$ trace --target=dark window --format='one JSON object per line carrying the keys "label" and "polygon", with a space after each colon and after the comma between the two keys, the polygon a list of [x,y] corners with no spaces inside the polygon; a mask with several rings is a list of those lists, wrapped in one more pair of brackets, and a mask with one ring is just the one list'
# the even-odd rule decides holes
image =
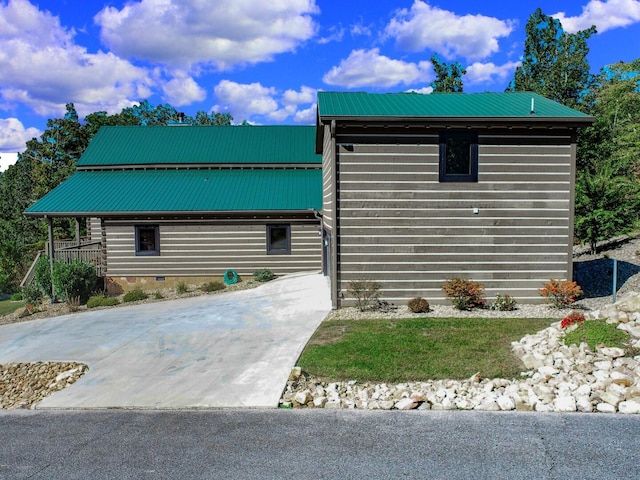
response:
{"label": "dark window", "polygon": [[291,254],[291,244],[290,225],[267,225],[267,254]]}
{"label": "dark window", "polygon": [[439,178],[441,182],[477,182],[478,178],[478,142],[476,133],[462,132],[448,132],[440,135],[440,173]]}
{"label": "dark window", "polygon": [[145,225],[141,226],[135,226],[135,237],[136,255],[160,255],[160,250],[159,227],[156,225]]}

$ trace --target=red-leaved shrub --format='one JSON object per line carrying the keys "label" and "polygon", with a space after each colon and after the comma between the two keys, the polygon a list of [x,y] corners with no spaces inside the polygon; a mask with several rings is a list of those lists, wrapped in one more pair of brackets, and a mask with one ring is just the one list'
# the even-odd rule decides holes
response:
{"label": "red-leaved shrub", "polygon": [[566,307],[575,303],[583,294],[580,286],[575,281],[550,279],[540,290],[540,295],[546,298],[548,302],[558,308]]}

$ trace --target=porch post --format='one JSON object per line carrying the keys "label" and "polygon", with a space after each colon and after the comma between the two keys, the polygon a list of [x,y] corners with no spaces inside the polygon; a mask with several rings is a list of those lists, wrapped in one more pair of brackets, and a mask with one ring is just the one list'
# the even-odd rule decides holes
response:
{"label": "porch post", "polygon": [[75,226],[76,246],[80,248],[81,243],[80,228],[80,218],[76,217],[75,218]]}
{"label": "porch post", "polygon": [[55,292],[53,282],[53,267],[55,255],[55,250],[53,230],[53,223],[52,218],[45,215],[45,220],[47,221],[49,242],[48,243],[49,247],[49,251],[47,253],[49,257],[50,268],[51,280],[51,303],[56,303]]}

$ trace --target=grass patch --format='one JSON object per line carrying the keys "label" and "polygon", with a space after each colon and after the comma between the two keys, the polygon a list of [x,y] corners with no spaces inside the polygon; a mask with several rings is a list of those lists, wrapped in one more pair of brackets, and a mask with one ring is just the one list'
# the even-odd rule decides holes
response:
{"label": "grass patch", "polygon": [[7,315],[13,313],[17,310],[25,307],[25,301],[16,301],[8,299],[6,300],[0,300],[0,316]]}
{"label": "grass patch", "polygon": [[564,338],[564,344],[569,345],[575,344],[578,345],[582,342],[586,342],[591,350],[595,352],[597,346],[627,348],[628,346],[629,335],[625,332],[616,328],[618,324],[607,324],[605,320],[591,320],[578,324],[577,329],[567,333]]}
{"label": "grass patch", "polygon": [[524,335],[534,333],[549,326],[553,320],[546,319],[428,318],[424,319],[380,320],[334,320],[323,322],[305,348],[298,363],[307,373],[320,378],[334,380],[351,380],[393,383],[434,379],[465,379],[478,372],[484,378],[516,378],[525,368],[511,350],[511,342],[520,340]]}

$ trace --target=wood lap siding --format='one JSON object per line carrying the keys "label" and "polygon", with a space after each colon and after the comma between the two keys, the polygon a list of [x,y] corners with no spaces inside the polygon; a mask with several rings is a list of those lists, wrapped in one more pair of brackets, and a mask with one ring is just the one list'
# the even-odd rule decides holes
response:
{"label": "wood lap siding", "polygon": [[446,303],[441,288],[445,281],[454,277],[464,277],[484,283],[488,300],[497,293],[513,295],[521,304],[541,301],[537,290],[550,278],[566,278],[571,276],[570,244],[572,237],[572,144],[570,135],[537,138],[479,134],[479,171],[477,183],[438,182],[439,151],[437,135],[415,137],[414,144],[409,144],[409,136],[404,136],[402,144],[376,144],[374,139],[351,134],[348,138],[337,137],[337,173],[339,180],[339,290],[343,306],[352,304],[347,291],[350,280],[366,278],[381,282],[383,299],[400,304],[415,296],[422,296],[436,303]]}
{"label": "wood lap siding", "polygon": [[[228,269],[234,269],[241,275],[250,275],[259,268],[269,268],[277,275],[281,275],[304,271],[319,271],[321,267],[321,238],[318,234],[319,225],[317,221],[307,224],[291,223],[291,255],[266,255],[266,227],[264,223],[256,224],[223,225],[209,224],[182,224],[166,222],[147,222],[160,225],[160,256],[136,256],[134,246],[134,224],[129,221],[107,221],[108,276],[142,277],[147,276],[214,276],[221,275]],[[285,219],[269,223],[288,223]]]}

